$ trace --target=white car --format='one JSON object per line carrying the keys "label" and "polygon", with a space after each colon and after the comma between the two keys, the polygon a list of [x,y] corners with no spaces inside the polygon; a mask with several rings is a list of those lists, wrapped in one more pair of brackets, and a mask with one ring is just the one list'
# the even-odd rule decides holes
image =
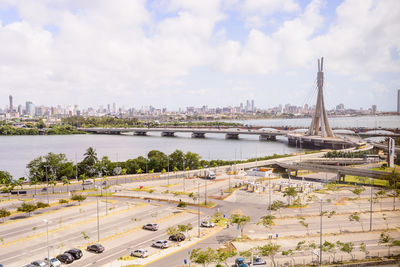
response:
{"label": "white car", "polygon": [[138,249],[136,250],[135,250],[131,252],[131,256],[142,258],[148,257],[149,255],[148,251],[145,249]]}
{"label": "white car", "polygon": [[82,184],[83,185],[93,185],[94,184],[93,181],[89,180],[84,180]]}
{"label": "white car", "polygon": [[202,221],[201,224],[202,227],[211,228],[215,226],[215,224],[209,221]]}
{"label": "white car", "polygon": [[159,240],[152,243],[153,248],[154,247],[161,248],[165,248],[169,247],[169,244],[167,240]]}
{"label": "white car", "polygon": [[56,258],[50,258],[50,261],[47,260],[47,258],[44,259],[45,262],[49,262],[51,267],[59,267],[61,266],[61,262]]}

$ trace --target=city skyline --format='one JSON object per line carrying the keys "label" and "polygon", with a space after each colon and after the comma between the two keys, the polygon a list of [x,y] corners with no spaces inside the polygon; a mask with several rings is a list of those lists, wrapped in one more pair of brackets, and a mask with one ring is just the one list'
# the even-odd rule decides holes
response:
{"label": "city skyline", "polygon": [[171,110],[189,106],[227,106],[239,103],[238,99],[255,99],[259,106],[265,108],[287,103],[299,106],[314,103],[308,99],[315,89],[315,64],[318,57],[324,56],[326,76],[325,91],[327,108],[331,109],[340,103],[357,109],[361,107],[366,109],[376,104],[381,111],[397,111],[395,100],[400,83],[400,41],[396,38],[400,21],[400,3],[396,1],[359,1],[287,0],[277,1],[231,0],[192,1],[184,0],[148,1],[121,1],[117,4],[106,1],[99,3],[72,1],[52,5],[46,1],[36,1],[34,5],[24,2],[0,1],[0,39],[9,41],[0,43],[0,107],[8,104],[7,98],[11,93],[16,101],[22,99],[49,106],[56,102],[61,105],[76,104],[82,107],[105,104],[104,98],[128,107],[149,106],[165,107]]}

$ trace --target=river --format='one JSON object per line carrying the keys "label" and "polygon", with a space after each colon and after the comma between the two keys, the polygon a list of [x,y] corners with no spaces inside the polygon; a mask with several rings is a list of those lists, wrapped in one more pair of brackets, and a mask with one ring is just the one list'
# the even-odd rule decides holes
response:
{"label": "river", "polygon": [[45,155],[49,152],[60,153],[64,153],[70,161],[75,161],[75,156],[78,161],[82,160],[85,150],[91,146],[95,148],[99,157],[107,156],[113,161],[117,160],[122,161],[140,156],[146,156],[149,151],[154,150],[158,150],[169,154],[178,149],[185,152],[190,151],[198,154],[204,159],[221,159],[225,160],[244,159],[259,156],[259,157],[268,155],[290,153],[297,151],[297,149],[287,145],[287,139],[280,136],[276,142],[258,142],[258,136],[241,136],[240,140],[226,140],[223,134],[208,134],[206,139],[191,138],[190,134],[182,133],[178,133],[176,137],[161,137],[158,132],[147,136],[119,135],[65,135],[43,136],[0,136],[0,170],[9,172],[16,178],[26,175],[27,171],[25,168],[28,162],[36,157]]}
{"label": "river", "polygon": [[[158,150],[169,154],[178,149],[185,152],[190,151],[198,154],[204,159],[221,159],[225,160],[246,159],[253,157],[296,152],[298,149],[288,146],[286,137],[278,137],[276,142],[270,141],[258,142],[258,136],[241,135],[239,140],[226,140],[222,134],[207,134],[205,139],[191,138],[190,134],[178,133],[176,137],[161,137],[159,133],[152,133],[147,136],[117,135],[69,135],[47,136],[0,136],[0,170],[8,171],[16,178],[26,175],[26,164],[36,157],[45,155],[49,152],[66,154],[70,161],[81,161],[85,150],[91,146],[95,148],[99,157],[108,156],[113,161],[122,161],[140,156],[146,156],[150,150]],[[339,127],[400,128],[400,116],[365,116],[363,117],[338,117],[329,119],[331,127]],[[300,119],[278,119],[238,121],[245,124],[265,126],[294,126],[307,127],[311,121],[310,117]]]}

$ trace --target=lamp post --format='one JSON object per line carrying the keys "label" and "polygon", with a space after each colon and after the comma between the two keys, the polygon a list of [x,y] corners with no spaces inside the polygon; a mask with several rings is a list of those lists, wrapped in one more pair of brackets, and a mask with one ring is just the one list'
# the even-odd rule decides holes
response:
{"label": "lamp post", "polygon": [[48,229],[48,225],[49,221],[46,219],[45,219],[42,221],[46,223],[46,229],[47,245],[47,257],[48,261],[50,261],[49,252],[49,244]]}
{"label": "lamp post", "polygon": [[198,186],[198,236],[200,239],[200,183],[199,181],[197,182]]}
{"label": "lamp post", "polygon": [[183,192],[185,192],[185,160],[183,160]]}
{"label": "lamp post", "polygon": [[319,266],[321,266],[322,262],[322,222],[323,212],[322,210],[323,200],[324,199],[320,198],[320,245],[319,262]]}
{"label": "lamp post", "polygon": [[[98,196],[96,196],[97,208],[97,231],[98,243],[100,239],[99,237],[100,235],[99,231],[100,233],[99,222],[99,207]],[[98,186],[94,186],[97,188],[98,190]]]}
{"label": "lamp post", "polygon": [[49,192],[48,183],[48,178],[47,171],[47,167],[50,167],[47,165],[43,166],[45,167],[46,184],[47,190],[46,189],[47,201],[48,205],[49,203],[49,194],[48,190]]}
{"label": "lamp post", "polygon": [[169,155],[167,158],[167,183],[169,189]]}
{"label": "lamp post", "polygon": [[372,209],[373,205],[372,198],[373,188],[372,181],[373,181],[371,177],[370,179],[370,228],[369,230],[371,233],[372,229]]}

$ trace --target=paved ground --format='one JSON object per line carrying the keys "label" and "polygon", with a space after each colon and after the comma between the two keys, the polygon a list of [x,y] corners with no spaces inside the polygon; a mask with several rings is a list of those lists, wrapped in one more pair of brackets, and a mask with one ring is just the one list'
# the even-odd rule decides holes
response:
{"label": "paved ground", "polygon": [[[200,207],[201,218],[212,215],[219,210],[228,218],[233,212],[249,215],[252,220],[244,227],[244,235],[251,239],[241,242],[237,241],[232,243],[240,252],[272,241],[280,245],[283,250],[294,249],[298,241],[319,242],[320,212],[320,198],[323,198],[323,211],[327,212],[323,218],[323,239],[332,242],[339,240],[343,242],[352,241],[355,246],[353,256],[362,258],[363,254],[359,249],[359,244],[365,241],[371,256],[386,255],[387,247],[378,244],[380,232],[387,230],[393,238],[400,239],[400,213],[398,209],[393,212],[393,198],[389,196],[377,198],[375,194],[381,189],[373,188],[372,232],[368,232],[370,220],[370,188],[366,187],[359,197],[352,192],[354,188],[346,186],[321,190],[325,183],[279,178],[259,180],[241,175],[219,175],[216,180],[212,181],[191,177],[159,180],[142,179],[133,183],[111,185],[108,191],[114,194],[107,200],[107,215],[105,197],[97,199],[89,196],[82,204],[58,204],[58,198],[69,198],[66,194],[49,194],[21,197],[1,197],[0,206],[14,211],[23,201],[38,201],[47,202],[47,196],[52,207],[35,211],[28,219],[25,214],[15,214],[0,225],[0,262],[6,266],[21,266],[34,260],[46,257],[48,247],[50,255],[54,256],[72,247],[84,248],[89,244],[97,241],[97,200],[99,200],[99,216],[100,242],[107,248],[103,254],[94,254],[84,251],[84,257],[69,266],[120,266],[131,261],[117,261],[119,257],[128,255],[131,250],[138,248],[148,248],[153,258],[141,263],[150,266],[177,266],[182,266],[184,259],[189,260],[189,254],[192,249],[210,247],[217,248],[225,245],[240,234],[235,225],[210,232],[202,231],[202,238],[190,241],[178,248],[175,243],[172,247],[163,251],[149,247],[154,239],[167,239],[166,230],[169,226],[189,223],[193,224],[192,236],[197,235],[198,217],[198,208],[190,205],[185,209],[177,209],[176,204],[179,200],[194,204],[206,202],[213,202],[215,206],[210,209]],[[280,200],[286,203],[290,200],[280,192],[289,185],[303,191],[298,195],[303,208],[285,208],[270,212],[276,217],[274,226],[267,228],[257,224],[260,218],[269,213],[268,207],[270,202]],[[315,259],[310,249],[284,258],[280,254],[276,257],[280,264],[293,262],[300,263]],[[142,225],[150,222],[160,223],[160,230],[155,233],[141,229]],[[306,174],[311,178],[330,179],[328,174]],[[350,221],[348,216],[356,211],[361,221]],[[232,188],[240,184],[244,186],[230,194],[227,190],[230,184]],[[338,259],[352,257],[348,254],[336,252]],[[325,253],[324,260],[333,260],[333,253]],[[47,246],[47,225],[43,219],[49,220],[48,227],[49,246]],[[298,221],[302,216],[307,228]],[[200,199],[192,198],[200,192]],[[82,194],[95,194],[93,190]],[[398,247],[393,247],[392,251],[398,252]]]}

